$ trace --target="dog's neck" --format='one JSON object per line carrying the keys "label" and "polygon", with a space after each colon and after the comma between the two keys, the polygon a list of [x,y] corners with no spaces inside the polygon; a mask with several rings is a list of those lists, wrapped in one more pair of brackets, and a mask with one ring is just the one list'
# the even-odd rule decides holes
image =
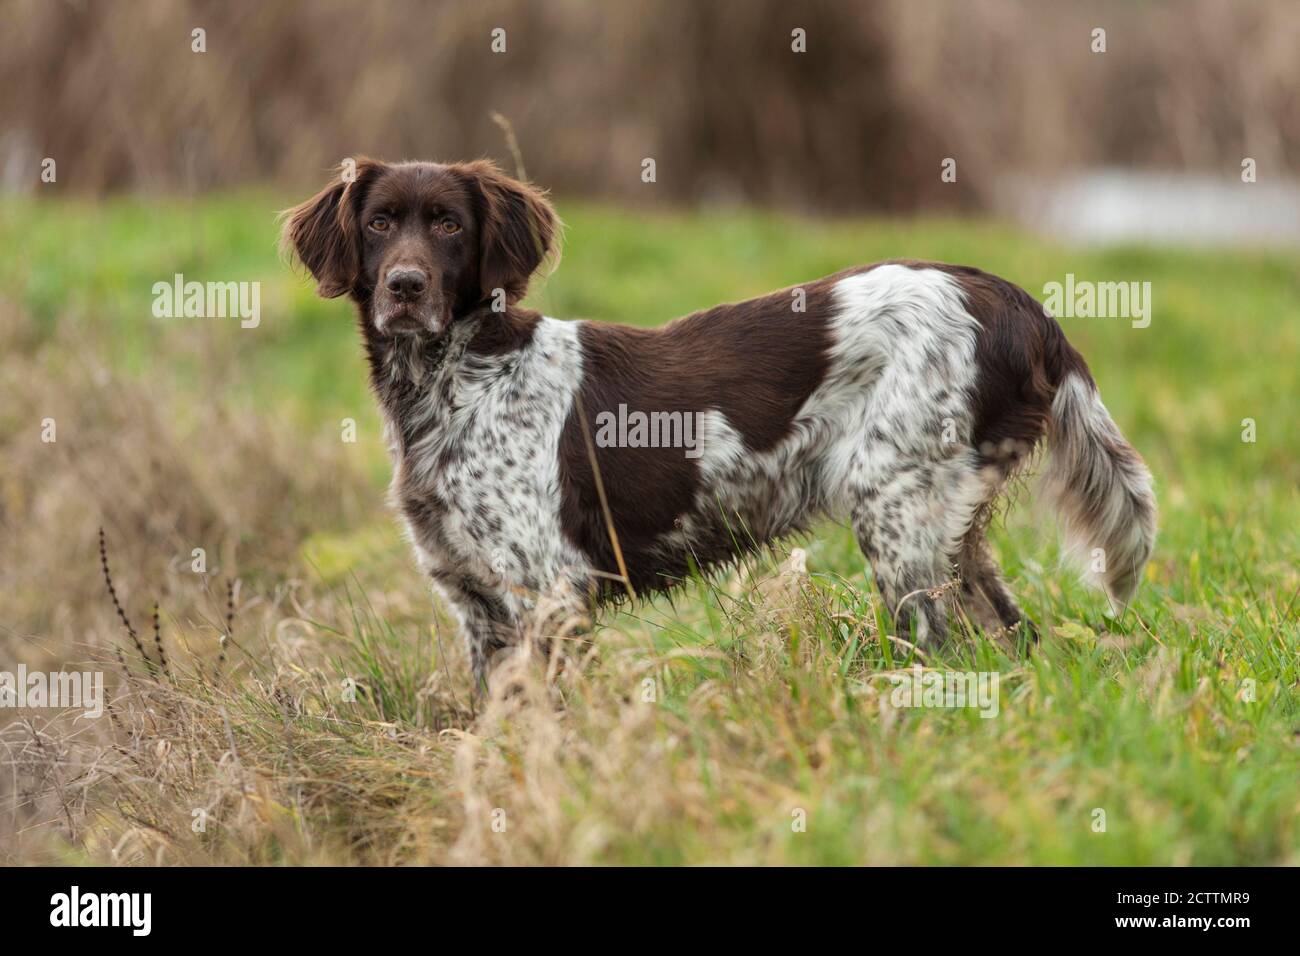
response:
{"label": "dog's neck", "polygon": [[446,332],[439,336],[418,334],[380,336],[367,315],[368,305],[359,303],[361,328],[370,368],[370,381],[386,419],[399,443],[398,450],[405,450],[416,438],[445,427],[457,404],[458,380],[465,369],[467,355],[477,358],[474,374],[482,376],[487,370],[482,359],[509,354],[527,345],[540,315],[512,305],[500,314],[482,306],[455,318]]}

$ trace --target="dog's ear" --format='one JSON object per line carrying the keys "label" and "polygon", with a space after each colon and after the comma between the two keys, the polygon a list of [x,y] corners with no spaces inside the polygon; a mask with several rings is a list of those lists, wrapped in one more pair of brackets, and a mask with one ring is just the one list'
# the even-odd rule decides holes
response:
{"label": "dog's ear", "polygon": [[356,218],[365,191],[385,167],[382,163],[363,158],[354,162],[345,161],[336,172],[335,180],[315,196],[283,213],[284,224],[281,240],[282,249],[295,253],[317,281],[319,294],[328,299],[348,293],[354,286],[360,266],[360,236]]}
{"label": "dog's ear", "polygon": [[506,175],[492,161],[481,160],[461,165],[459,169],[478,194],[480,246],[480,291],[483,298],[491,298],[500,288],[510,303],[525,295],[532,274],[551,251],[556,235],[558,220],[554,210],[541,191]]}

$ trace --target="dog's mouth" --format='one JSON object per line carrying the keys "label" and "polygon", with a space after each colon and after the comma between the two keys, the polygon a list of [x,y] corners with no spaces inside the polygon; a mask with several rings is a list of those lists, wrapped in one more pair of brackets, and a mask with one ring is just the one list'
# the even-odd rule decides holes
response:
{"label": "dog's mouth", "polygon": [[375,328],[381,335],[396,336],[427,335],[440,335],[445,327],[441,308],[429,301],[411,302],[389,300],[385,302],[377,302],[374,317]]}

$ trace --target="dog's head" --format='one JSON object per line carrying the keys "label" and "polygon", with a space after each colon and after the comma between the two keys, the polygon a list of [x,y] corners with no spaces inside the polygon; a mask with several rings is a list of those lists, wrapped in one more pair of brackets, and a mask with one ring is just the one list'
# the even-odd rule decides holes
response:
{"label": "dog's head", "polygon": [[337,181],[286,214],[283,240],[311,272],[323,297],[351,294],[378,335],[442,334],[455,319],[479,307],[508,304],[524,296],[531,275],[551,249],[558,223],[553,209],[539,191],[504,174],[488,160],[459,164],[409,163],[391,164],[363,159],[341,167]]}

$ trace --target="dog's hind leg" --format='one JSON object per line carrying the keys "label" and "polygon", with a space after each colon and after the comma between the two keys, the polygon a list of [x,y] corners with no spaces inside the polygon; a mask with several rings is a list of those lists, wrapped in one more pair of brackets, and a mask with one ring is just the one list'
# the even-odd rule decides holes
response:
{"label": "dog's hind leg", "polygon": [[957,558],[957,568],[962,583],[958,601],[962,610],[972,622],[986,632],[993,633],[1003,630],[1021,632],[1037,642],[1038,635],[1032,622],[1023,614],[1003,579],[1001,570],[992,554],[986,538],[987,514],[985,509],[964,537]]}
{"label": "dog's hind leg", "polygon": [[879,590],[895,620],[898,636],[908,639],[914,629],[917,644],[928,647],[940,645],[948,633],[948,615],[959,576],[955,566],[962,537],[971,524],[984,488],[974,468],[961,457],[938,461],[910,458],[881,470],[878,456],[876,475],[885,476],[877,481],[860,480],[852,484],[851,522],[858,541],[871,566]]}

